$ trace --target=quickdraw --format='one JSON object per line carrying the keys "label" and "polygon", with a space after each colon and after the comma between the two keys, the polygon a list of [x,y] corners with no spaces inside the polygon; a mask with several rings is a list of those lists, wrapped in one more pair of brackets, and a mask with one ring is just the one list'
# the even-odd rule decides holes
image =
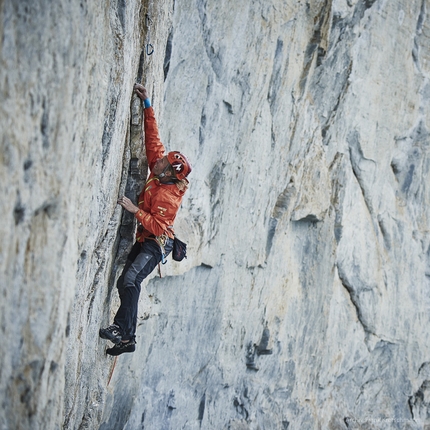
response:
{"label": "quickdraw", "polygon": [[146,25],[147,29],[148,41],[146,45],[146,53],[148,56],[152,55],[154,51],[154,47],[153,46],[150,42],[150,26],[152,23],[152,21],[148,13],[146,15]]}

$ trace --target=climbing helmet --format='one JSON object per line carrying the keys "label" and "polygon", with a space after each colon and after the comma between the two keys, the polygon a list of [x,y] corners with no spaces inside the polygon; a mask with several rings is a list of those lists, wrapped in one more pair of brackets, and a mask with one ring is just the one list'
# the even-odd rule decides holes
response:
{"label": "climbing helmet", "polygon": [[183,154],[178,151],[172,151],[167,154],[168,161],[172,167],[174,172],[177,179],[181,180],[187,177],[192,170],[191,165],[188,160]]}

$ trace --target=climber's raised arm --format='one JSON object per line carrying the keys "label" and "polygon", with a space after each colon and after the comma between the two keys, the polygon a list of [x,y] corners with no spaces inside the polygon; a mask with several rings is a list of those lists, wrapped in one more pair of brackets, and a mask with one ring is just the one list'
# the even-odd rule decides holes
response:
{"label": "climber's raised arm", "polygon": [[145,144],[146,154],[148,162],[149,168],[152,171],[156,161],[163,157],[165,153],[165,148],[160,139],[158,127],[147,89],[142,84],[135,84],[134,90],[138,97],[143,101],[144,107],[144,122]]}

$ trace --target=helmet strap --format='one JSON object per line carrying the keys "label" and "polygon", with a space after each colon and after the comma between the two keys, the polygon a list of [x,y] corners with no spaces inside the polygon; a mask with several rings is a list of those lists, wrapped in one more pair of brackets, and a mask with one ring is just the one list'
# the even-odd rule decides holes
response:
{"label": "helmet strap", "polygon": [[[169,163],[157,177],[158,180],[165,178],[167,179],[166,172],[171,166]],[[167,182],[162,182],[165,184],[173,184],[177,182],[178,180],[175,176],[174,174],[169,177]]]}
{"label": "helmet strap", "polygon": [[171,164],[167,164],[167,165],[163,170],[158,176],[158,178],[164,178],[166,175],[166,171],[169,169],[170,165]]}

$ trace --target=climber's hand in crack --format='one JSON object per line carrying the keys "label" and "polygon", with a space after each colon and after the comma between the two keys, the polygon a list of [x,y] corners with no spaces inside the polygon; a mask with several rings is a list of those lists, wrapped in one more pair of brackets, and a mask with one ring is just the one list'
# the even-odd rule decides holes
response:
{"label": "climber's hand in crack", "polygon": [[137,95],[141,100],[145,100],[149,98],[149,96],[147,90],[143,85],[136,83],[134,86],[134,90]]}
{"label": "climber's hand in crack", "polygon": [[130,199],[124,196],[123,196],[119,198],[117,202],[119,204],[125,209],[130,212],[134,214],[138,212],[139,210],[139,208],[132,203]]}

